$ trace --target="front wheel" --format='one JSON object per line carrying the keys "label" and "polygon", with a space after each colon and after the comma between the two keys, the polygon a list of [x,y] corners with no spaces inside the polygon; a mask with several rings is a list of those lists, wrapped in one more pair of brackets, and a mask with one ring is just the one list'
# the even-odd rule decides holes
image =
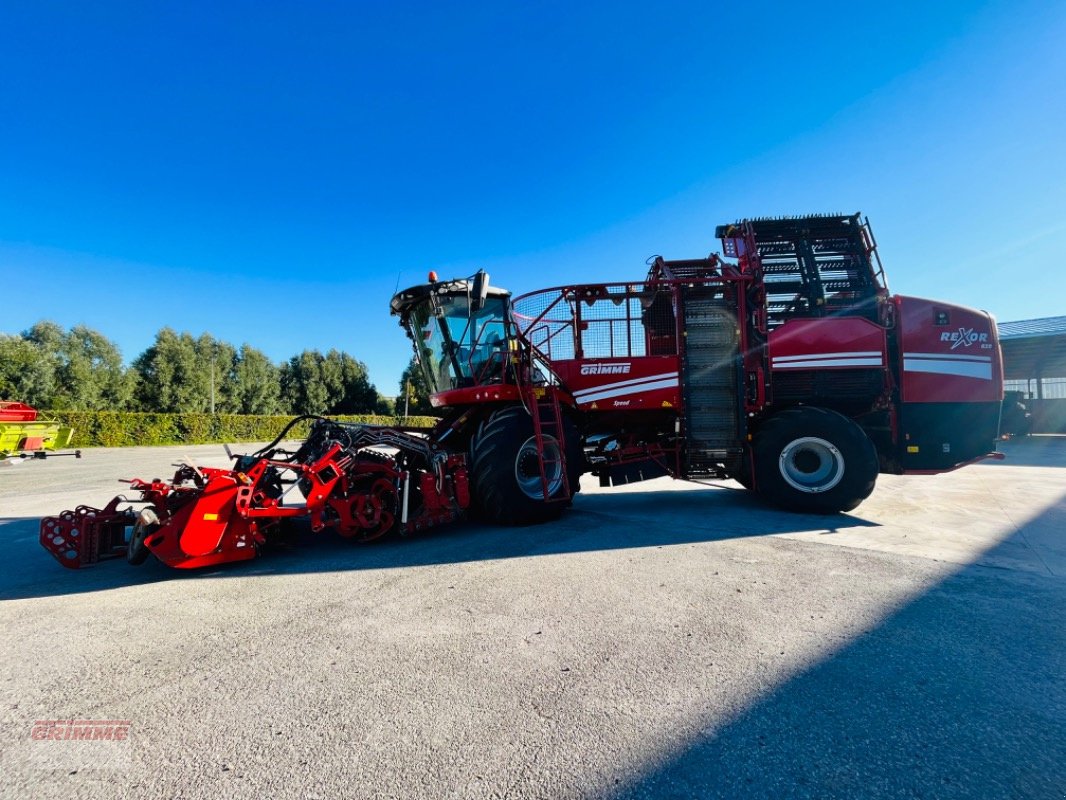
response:
{"label": "front wheel", "polygon": [[755,434],[753,445],[756,488],[761,497],[772,504],[795,511],[830,514],[852,510],[871,494],[875,485],[879,467],[876,449],[860,427],[850,419],[827,409],[803,407],[785,410],[766,421]]}
{"label": "front wheel", "polygon": [[[544,433],[544,482],[541,478],[539,455],[531,417],[523,408],[516,406],[501,409],[487,419],[474,439],[471,448],[473,502],[480,516],[497,524],[520,525],[539,523],[558,517],[570,499],[566,494],[567,483],[572,494],[577,491],[582,457],[579,435],[575,425],[566,417],[563,421],[563,438],[565,445],[565,481],[561,442],[549,433]],[[548,501],[544,495],[545,482],[548,490]]]}

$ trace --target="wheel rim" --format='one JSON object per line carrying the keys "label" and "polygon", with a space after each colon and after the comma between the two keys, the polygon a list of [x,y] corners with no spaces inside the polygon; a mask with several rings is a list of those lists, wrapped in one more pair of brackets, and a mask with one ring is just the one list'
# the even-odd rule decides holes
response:
{"label": "wheel rim", "polygon": [[[515,461],[515,476],[517,484],[522,492],[531,499],[541,501],[545,499],[541,480],[537,447],[535,437],[531,437],[519,448]],[[544,467],[549,497],[554,497],[561,487],[563,480],[563,470],[559,445],[553,436],[543,435],[545,463]]]}
{"label": "wheel rim", "polygon": [[822,493],[834,488],[843,478],[845,466],[843,457],[839,450],[829,441],[816,437],[802,437],[791,442],[782,450],[779,460],[779,466],[782,477],[793,488],[806,493]]}

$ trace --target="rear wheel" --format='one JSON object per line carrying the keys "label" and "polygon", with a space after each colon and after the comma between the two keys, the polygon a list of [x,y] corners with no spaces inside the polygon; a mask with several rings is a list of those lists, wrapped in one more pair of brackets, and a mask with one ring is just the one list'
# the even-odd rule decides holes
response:
{"label": "rear wheel", "polygon": [[860,427],[850,419],[827,409],[805,407],[786,410],[767,420],[754,437],[754,466],[757,490],[761,497],[773,504],[790,510],[818,513],[835,513],[853,510],[873,491],[879,469],[876,449]]}
{"label": "rear wheel", "polygon": [[[520,525],[539,523],[558,517],[569,500],[565,495],[567,482],[572,493],[577,491],[582,457],[578,432],[575,425],[565,417],[563,422],[566,453],[566,481],[564,477],[560,441],[549,433],[544,435],[545,481],[541,480],[539,457],[532,419],[523,407],[514,406],[499,410],[487,419],[472,441],[472,493],[476,511],[485,519],[499,524]],[[549,502],[544,499],[544,481],[548,485]]]}

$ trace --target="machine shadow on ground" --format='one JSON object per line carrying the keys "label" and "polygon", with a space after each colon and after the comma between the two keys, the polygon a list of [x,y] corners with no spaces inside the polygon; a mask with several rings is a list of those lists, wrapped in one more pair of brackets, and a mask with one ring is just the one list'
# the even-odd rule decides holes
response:
{"label": "machine shadow on ground", "polygon": [[[195,580],[356,570],[376,570],[616,549],[669,546],[805,531],[832,531],[877,526],[857,515],[806,515],[774,511],[757,502],[747,491],[719,488],[684,491],[636,491],[580,495],[559,521],[528,527],[508,528],[468,522],[435,528],[414,536],[358,545],[329,531],[314,535],[305,524],[294,526],[290,544],[270,547],[256,560],[200,570],[185,571],[169,568],[152,559],[140,567],[131,567],[122,559],[114,559],[80,570],[67,570],[56,563],[38,543],[38,518],[0,520],[0,537],[9,555],[0,576],[0,598],[5,600],[77,594],[170,580]],[[664,525],[664,517],[675,522]]]}
{"label": "machine shadow on ground", "polygon": [[[637,777],[614,794],[616,798],[746,797],[843,798],[855,797],[1022,798],[1062,798],[1066,780],[1066,585],[1061,578],[978,566],[962,567],[826,659],[777,686],[735,718],[717,724],[711,719],[701,736],[659,760],[637,769]],[[1066,520],[1066,495],[1027,524],[1063,524]],[[989,552],[1009,547],[1020,530]]]}

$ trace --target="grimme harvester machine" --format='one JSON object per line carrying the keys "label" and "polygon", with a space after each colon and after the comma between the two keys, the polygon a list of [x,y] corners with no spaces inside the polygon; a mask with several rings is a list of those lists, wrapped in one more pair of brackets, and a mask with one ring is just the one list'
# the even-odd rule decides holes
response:
{"label": "grimme harvester machine", "polygon": [[73,429],[58,422],[40,419],[38,410],[24,403],[9,401],[0,401],[0,465],[18,464],[27,459],[41,459],[57,455],[73,455],[80,458],[80,450],[67,454],[62,454],[55,452],[70,445],[73,434]]}
{"label": "grimme harvester machine", "polygon": [[289,517],[308,517],[313,531],[329,528],[361,542],[396,532],[406,534],[469,515],[503,524],[537,523],[558,516],[578,490],[581,473],[591,472],[606,486],[668,475],[689,480],[733,478],[771,504],[803,512],[830,513],[852,510],[872,492],[878,473],[938,473],[993,456],[1003,392],[1001,359],[995,324],[988,313],[939,302],[889,294],[868,222],[857,215],[747,220],[717,228],[725,256],[675,261],[654,258],[644,281],[562,286],[516,297],[490,286],[483,271],[469,279],[430,282],[397,293],[390,305],[410,338],[442,419],[431,429],[354,425],[316,417],[307,440],[290,452],[273,445],[237,458],[232,470],[181,466],[172,481],[132,481],[136,499],[116,498],[102,510],[82,507],[42,521],[41,542],[65,566],[77,567],[123,552],[132,564],[153,555],[171,566],[189,568],[253,558]]}

